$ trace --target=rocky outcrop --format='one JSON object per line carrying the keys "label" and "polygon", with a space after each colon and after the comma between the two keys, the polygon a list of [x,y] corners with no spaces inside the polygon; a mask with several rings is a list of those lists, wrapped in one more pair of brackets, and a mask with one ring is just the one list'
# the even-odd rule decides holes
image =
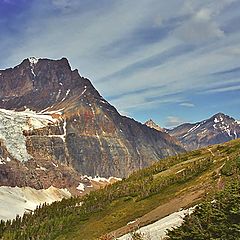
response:
{"label": "rocky outcrop", "polygon": [[145,125],[149,127],[157,130],[161,132],[165,132],[165,129],[162,128],[151,119],[150,119],[144,123]]}
{"label": "rocky outcrop", "polygon": [[233,118],[229,116],[222,113],[218,113],[208,119],[194,124],[188,123],[183,124],[171,130],[167,130],[169,134],[177,138],[184,146],[187,150],[191,150],[196,149],[215,144],[223,143],[235,139],[240,138],[240,123]]}
{"label": "rocky outcrop", "polygon": [[[61,182],[61,174],[68,174],[63,171],[59,176],[53,164],[61,164],[69,170],[69,174],[77,174],[94,176],[98,175],[108,177],[112,176],[125,177],[135,170],[145,167],[164,157],[185,151],[180,143],[166,133],[157,131],[139,123],[132,119],[122,116],[98,93],[89,80],[80,76],[77,70],[72,71],[67,59],[56,60],[30,58],[25,60],[19,65],[14,68],[0,71],[0,108],[11,110],[22,113],[31,109],[35,115],[25,115],[24,121],[30,127],[23,127],[22,132],[25,139],[27,153],[31,156],[25,162],[24,158],[19,166],[19,175],[13,184],[17,181],[30,183],[34,188],[49,187],[35,175],[28,173],[24,169],[29,168],[29,164],[34,164],[33,168],[37,168],[37,164],[47,169],[51,167],[55,173],[46,175],[50,182]],[[20,176],[24,175],[26,179],[20,181]],[[43,179],[45,175],[44,170],[41,170]],[[5,168],[3,175],[9,174]],[[40,182],[38,187],[34,181]],[[6,150],[9,145],[5,144]]]}

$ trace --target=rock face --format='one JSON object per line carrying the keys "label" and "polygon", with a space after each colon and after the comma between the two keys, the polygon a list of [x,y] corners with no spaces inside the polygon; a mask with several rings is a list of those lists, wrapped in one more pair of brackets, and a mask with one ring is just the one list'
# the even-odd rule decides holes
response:
{"label": "rock face", "polygon": [[157,130],[161,132],[165,132],[165,129],[162,128],[158,125],[151,119],[150,119],[144,123],[145,125],[156,130]]}
{"label": "rock face", "polygon": [[[48,187],[50,182],[54,182],[62,187],[73,181],[79,181],[78,174],[91,176],[124,177],[136,169],[142,168],[163,157],[176,154],[185,150],[180,143],[166,133],[157,131],[139,123],[132,119],[122,116],[98,93],[89,80],[80,76],[77,70],[72,71],[67,59],[56,60],[29,58],[16,67],[0,71],[0,108],[3,109],[0,115],[9,129],[0,135],[1,142],[0,151],[0,157],[4,163],[0,165],[0,184],[11,178],[12,184],[21,183],[22,187],[28,183],[35,188]],[[12,163],[19,172],[15,177],[11,176]],[[10,141],[8,134],[13,134],[10,129],[15,129],[14,142]],[[46,179],[45,183],[36,175],[39,171]],[[64,169],[57,173],[55,164]],[[25,143],[25,147],[19,148],[18,142]],[[27,169],[35,169],[33,174]],[[22,128],[16,128],[15,123]],[[13,151],[15,145],[17,150]],[[64,184],[60,182],[67,180]]]}
{"label": "rock face", "polygon": [[167,130],[169,134],[175,137],[184,145],[187,150],[191,150],[196,149],[210,145],[222,143],[235,139],[240,138],[240,123],[233,118],[222,113],[219,113],[206,120],[194,124],[186,123],[181,125],[171,130]]}

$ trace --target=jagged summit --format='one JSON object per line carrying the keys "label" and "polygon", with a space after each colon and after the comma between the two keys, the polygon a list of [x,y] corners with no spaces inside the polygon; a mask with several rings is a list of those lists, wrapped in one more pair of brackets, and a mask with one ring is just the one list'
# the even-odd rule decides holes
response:
{"label": "jagged summit", "polygon": [[40,58],[33,57],[29,57],[28,59],[31,64],[37,64],[37,63],[39,59]]}
{"label": "jagged summit", "polygon": [[[67,165],[79,173],[87,176],[120,177],[128,176],[132,171],[147,166],[163,157],[176,154],[185,150],[176,139],[165,133],[153,130],[130,118],[121,116],[116,109],[103,98],[93,86],[89,80],[79,75],[78,70],[72,70],[67,58],[56,60],[31,57],[26,59],[16,67],[0,71],[0,108],[10,110],[7,114],[3,111],[1,118],[10,129],[17,129],[17,131],[2,131],[3,141],[0,145],[5,153],[3,167],[6,168],[10,163],[7,158],[16,160],[22,164],[34,162],[41,162],[42,169],[48,169],[48,161]],[[15,148],[25,155],[20,157],[14,152]],[[10,114],[13,109],[24,114]],[[14,139],[14,147],[6,140]],[[27,108],[32,113],[26,113]],[[17,145],[20,139],[22,145]],[[43,122],[42,118],[49,120]],[[13,172],[15,168],[11,166]]]}
{"label": "jagged summit", "polygon": [[150,119],[144,123],[145,125],[149,127],[157,130],[161,132],[165,132],[163,131],[165,130],[158,125],[151,119]]}
{"label": "jagged summit", "polygon": [[209,121],[214,121],[216,123],[225,121],[234,120],[234,121],[236,120],[232,118],[232,117],[220,112],[214,115],[210,118],[209,117]]}
{"label": "jagged summit", "polygon": [[24,59],[22,63],[15,67],[10,69],[0,71],[0,107],[8,109],[14,109],[21,110],[26,107],[36,111],[40,111],[47,108],[62,108],[64,103],[65,103],[73,97],[83,98],[86,95],[90,95],[95,98],[102,98],[92,85],[89,80],[80,76],[77,70],[72,70],[67,58],[63,58],[59,60],[43,59],[38,59],[34,57]]}

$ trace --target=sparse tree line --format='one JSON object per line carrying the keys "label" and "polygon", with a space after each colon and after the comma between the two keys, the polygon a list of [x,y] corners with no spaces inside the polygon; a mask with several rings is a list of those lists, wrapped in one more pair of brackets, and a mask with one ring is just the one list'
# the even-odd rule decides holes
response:
{"label": "sparse tree line", "polygon": [[169,240],[224,240],[236,240],[240,239],[240,187],[239,178],[211,199],[205,201],[197,207],[194,213],[185,217],[184,222],[180,227],[168,232]]}
{"label": "sparse tree line", "polygon": [[[159,240],[165,239],[166,240],[240,240],[240,183],[238,178],[231,183],[223,190],[212,197],[207,199],[196,207],[194,213],[185,216],[183,224],[179,227],[167,231],[167,236],[162,238],[159,236]],[[141,231],[137,231],[129,234],[131,235],[127,240],[151,240],[151,237],[147,234],[141,233]],[[114,240],[110,237],[104,236],[99,240]]]}
{"label": "sparse tree line", "polygon": [[[206,156],[201,158],[201,151],[197,151],[180,156],[175,156],[159,162],[150,167],[134,173],[128,178],[99,190],[91,193],[83,197],[73,197],[69,199],[64,199],[60,202],[56,202],[50,205],[44,204],[40,206],[32,213],[27,213],[22,217],[17,216],[15,220],[3,222],[5,221],[0,221],[0,239],[9,240],[13,239],[22,240],[55,239],[63,233],[89,219],[92,213],[95,213],[103,210],[111,203],[116,200],[123,198],[128,198],[134,201],[140,201],[145,198],[149,197],[160,192],[165,188],[173,184],[185,182],[207,170],[213,164],[213,160],[211,156]],[[178,172],[174,172],[166,176],[161,176],[161,172],[181,162],[183,170]],[[190,161],[186,163],[183,162],[197,156],[200,156],[194,161]]]}

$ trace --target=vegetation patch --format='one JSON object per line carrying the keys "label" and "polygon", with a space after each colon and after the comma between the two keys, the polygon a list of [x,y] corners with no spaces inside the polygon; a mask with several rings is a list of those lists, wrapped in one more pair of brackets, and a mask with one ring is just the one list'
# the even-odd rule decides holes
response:
{"label": "vegetation patch", "polygon": [[[194,191],[198,188],[208,191],[216,191],[220,181],[227,182],[232,180],[239,174],[240,156],[239,140],[225,144],[211,147],[211,151],[207,148],[160,160],[159,162],[149,167],[134,173],[128,178],[111,185],[82,197],[75,197],[68,199],[64,199],[60,202],[56,202],[50,205],[45,204],[37,208],[32,215],[30,212],[22,217],[17,217],[14,221],[0,222],[0,239],[20,239],[24,240],[29,239],[77,239],[86,240],[97,239],[101,236],[119,228],[151,211],[160,205],[165,203],[188,191]],[[231,147],[231,151],[227,150]]]}

